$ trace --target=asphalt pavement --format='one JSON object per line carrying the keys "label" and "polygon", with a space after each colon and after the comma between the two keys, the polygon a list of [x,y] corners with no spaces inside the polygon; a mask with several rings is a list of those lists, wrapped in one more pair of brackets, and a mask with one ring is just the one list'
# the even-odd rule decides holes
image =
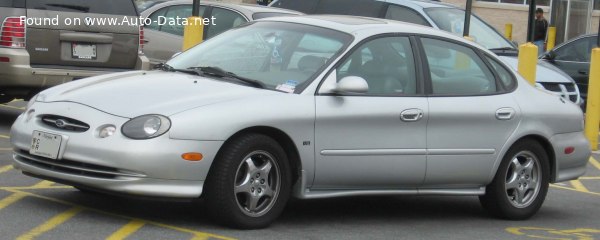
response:
{"label": "asphalt pavement", "polygon": [[0,239],[251,239],[541,239],[576,239],[583,240],[600,239],[600,164],[596,159],[600,159],[600,154],[595,153],[588,166],[587,174],[579,180],[552,185],[543,206],[537,215],[526,221],[508,221],[491,218],[480,206],[477,197],[405,196],[365,197],[353,197],[311,200],[294,200],[289,203],[282,216],[268,229],[245,231],[228,229],[214,224],[206,215],[202,201],[188,202],[164,202],[130,199],[91,193],[85,193],[71,187],[29,177],[12,168],[11,149],[9,142],[10,126],[24,108],[27,102],[17,101],[0,106]]}

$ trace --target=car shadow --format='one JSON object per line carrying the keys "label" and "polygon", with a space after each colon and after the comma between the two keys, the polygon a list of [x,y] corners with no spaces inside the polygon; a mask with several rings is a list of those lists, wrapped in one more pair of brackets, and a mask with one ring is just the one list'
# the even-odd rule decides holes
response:
{"label": "car shadow", "polygon": [[[427,221],[434,219],[441,221],[452,221],[460,219],[478,220],[491,218],[481,207],[476,197],[442,197],[420,196],[368,196],[364,197],[349,197],[326,199],[317,199],[305,200],[291,199],[280,218],[273,224],[272,228],[295,226],[309,227],[313,225],[317,226],[325,224],[350,222],[391,223],[395,223]],[[208,210],[202,200],[186,202],[158,201],[115,196],[98,193],[81,192],[75,189],[66,189],[64,190],[44,190],[41,195],[102,211],[138,219],[141,219],[196,229],[208,227],[213,230],[220,230],[233,231],[216,224],[208,215]]]}

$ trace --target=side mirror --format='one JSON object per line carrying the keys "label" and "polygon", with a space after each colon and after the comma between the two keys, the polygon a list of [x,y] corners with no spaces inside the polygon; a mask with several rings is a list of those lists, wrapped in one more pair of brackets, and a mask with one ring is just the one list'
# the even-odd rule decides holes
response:
{"label": "side mirror", "polygon": [[336,85],[336,86],[333,90],[334,93],[367,93],[369,89],[369,87],[367,81],[361,77],[355,76],[349,76],[342,78]]}
{"label": "side mirror", "polygon": [[548,51],[548,52],[544,54],[542,58],[546,60],[551,61],[551,62],[555,60],[556,56],[556,53],[552,50]]}
{"label": "side mirror", "polygon": [[176,57],[182,53],[183,52],[178,52],[176,53],[171,56],[171,59]]}

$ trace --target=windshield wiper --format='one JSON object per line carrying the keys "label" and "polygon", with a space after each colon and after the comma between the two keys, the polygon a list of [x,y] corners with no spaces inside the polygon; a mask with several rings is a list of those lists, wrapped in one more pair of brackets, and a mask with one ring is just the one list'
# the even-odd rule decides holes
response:
{"label": "windshield wiper", "polygon": [[221,78],[229,78],[238,80],[249,84],[253,86],[259,88],[264,89],[266,88],[265,84],[259,81],[252,79],[239,76],[234,73],[226,71],[218,67],[210,66],[206,66],[202,67],[191,67],[186,70],[191,71],[196,71],[200,74],[204,74],[213,76]]}
{"label": "windshield wiper", "polygon": [[180,72],[188,74],[197,75],[202,75],[202,72],[198,70],[188,69],[177,69],[171,66],[166,63],[160,63],[156,65],[155,64],[154,69],[157,69],[168,72]]}
{"label": "windshield wiper", "polygon": [[516,51],[518,50],[513,47],[501,47],[499,48],[491,48],[487,50],[494,51]]}

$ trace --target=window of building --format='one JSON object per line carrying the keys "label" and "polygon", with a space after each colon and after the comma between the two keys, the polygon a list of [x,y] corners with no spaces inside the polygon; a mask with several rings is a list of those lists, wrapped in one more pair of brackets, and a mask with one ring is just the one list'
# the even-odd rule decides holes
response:
{"label": "window of building", "polygon": [[[530,1],[528,0],[476,0],[478,1],[487,2],[506,3],[519,4],[528,5]],[[541,6],[549,6],[550,4],[550,0],[537,0],[536,3],[536,5]]]}

